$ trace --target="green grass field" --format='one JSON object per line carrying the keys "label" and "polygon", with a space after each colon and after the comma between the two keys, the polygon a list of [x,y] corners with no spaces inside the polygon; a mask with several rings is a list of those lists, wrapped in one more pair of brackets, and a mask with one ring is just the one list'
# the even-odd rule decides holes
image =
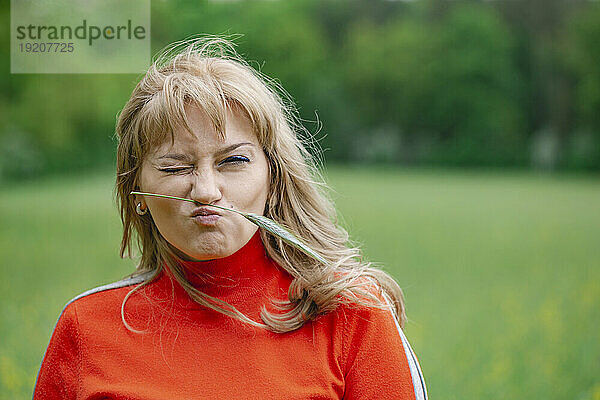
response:
{"label": "green grass field", "polygon": [[[600,399],[600,183],[597,178],[548,177],[529,174],[504,174],[352,168],[331,168],[328,173],[343,223],[356,241],[363,244],[367,256],[395,276],[404,289],[410,320],[405,330],[421,363],[431,399]],[[112,198],[112,176],[106,175],[60,178],[0,188],[0,366],[0,399],[29,399],[42,356],[55,322],[65,302],[86,289],[121,278],[133,271],[133,261],[118,259],[120,225]]]}

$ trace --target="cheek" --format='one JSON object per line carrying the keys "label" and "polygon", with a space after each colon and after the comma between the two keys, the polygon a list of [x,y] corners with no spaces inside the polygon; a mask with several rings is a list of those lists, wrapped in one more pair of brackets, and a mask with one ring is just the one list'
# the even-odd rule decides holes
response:
{"label": "cheek", "polygon": [[253,212],[263,214],[265,204],[268,197],[270,181],[268,168],[265,164],[265,168],[258,169],[258,170],[251,178],[246,180],[241,187],[236,188],[236,190],[239,194],[239,198],[247,204],[247,207],[251,207]]}
{"label": "cheek", "polygon": [[[143,169],[140,174],[139,185],[139,191],[185,197],[186,191],[186,187],[189,186],[189,182],[181,176],[171,176],[165,175],[154,169]],[[169,226],[173,215],[178,215],[179,211],[182,206],[181,202],[149,196],[145,196],[145,201],[149,208],[153,218],[160,230],[164,230],[165,226]]]}

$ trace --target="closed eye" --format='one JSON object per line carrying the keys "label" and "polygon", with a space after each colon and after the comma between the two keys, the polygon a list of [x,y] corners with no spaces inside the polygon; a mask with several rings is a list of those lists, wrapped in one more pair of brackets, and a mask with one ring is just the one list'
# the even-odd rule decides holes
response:
{"label": "closed eye", "polygon": [[160,171],[167,173],[174,173],[181,172],[188,169],[190,167],[170,167],[166,168],[160,168]]}

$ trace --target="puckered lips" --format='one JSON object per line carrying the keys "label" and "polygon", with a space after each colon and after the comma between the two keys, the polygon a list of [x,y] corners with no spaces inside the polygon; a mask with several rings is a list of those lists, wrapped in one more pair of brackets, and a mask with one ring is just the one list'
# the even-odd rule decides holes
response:
{"label": "puckered lips", "polygon": [[194,220],[196,222],[203,225],[215,225],[222,215],[217,208],[203,206],[197,208],[192,211],[191,216]]}

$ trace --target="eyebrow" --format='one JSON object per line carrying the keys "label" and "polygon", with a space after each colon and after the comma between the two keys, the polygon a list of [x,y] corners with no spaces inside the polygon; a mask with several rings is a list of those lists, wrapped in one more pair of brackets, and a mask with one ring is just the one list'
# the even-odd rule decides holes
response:
{"label": "eyebrow", "polygon": [[[175,153],[168,153],[158,158],[161,159],[171,159],[181,161],[190,161],[190,157],[185,154]],[[224,154],[234,150],[242,146],[247,145],[254,146],[254,144],[249,142],[240,142],[242,143],[237,143],[224,148],[217,151],[217,154]]]}
{"label": "eyebrow", "polygon": [[171,159],[181,161],[190,161],[190,159],[187,155],[183,154],[175,153],[168,153],[158,158],[161,159]]}

